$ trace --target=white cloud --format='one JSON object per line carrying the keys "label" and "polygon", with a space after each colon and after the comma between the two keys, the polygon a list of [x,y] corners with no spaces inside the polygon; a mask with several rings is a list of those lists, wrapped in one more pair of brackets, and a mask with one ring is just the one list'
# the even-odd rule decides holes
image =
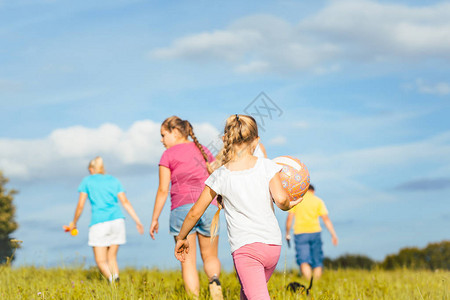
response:
{"label": "white cloud", "polygon": [[[54,130],[49,136],[41,139],[28,140],[8,139],[0,139],[0,169],[8,177],[28,180],[46,178],[53,178],[57,176],[65,176],[78,175],[85,171],[89,160],[98,155],[104,156],[107,164],[112,165],[117,169],[133,165],[149,166],[156,165],[164,149],[160,142],[160,124],[150,120],[136,121],[130,128],[124,130],[116,125],[107,123],[95,129],[78,126]],[[207,145],[218,136],[219,131],[207,122],[200,124],[193,124],[195,133],[201,143]]]}
{"label": "white cloud", "polygon": [[286,144],[287,140],[288,139],[284,136],[277,136],[275,137],[271,139],[270,139],[268,143],[271,145],[275,145],[277,146]]}
{"label": "white cloud", "polygon": [[359,59],[374,59],[412,57],[418,59],[431,57],[449,59],[450,41],[450,3],[444,3],[418,7],[395,4],[383,4],[372,1],[350,1],[334,1],[316,15],[309,18],[301,23],[300,27],[315,35],[331,40],[340,45],[340,48],[349,54],[348,58],[352,55],[358,54]]}
{"label": "white cloud", "polygon": [[442,96],[449,95],[450,93],[450,84],[446,83],[447,82],[430,83],[426,82],[422,79],[417,79],[415,83],[417,88],[417,89],[420,93],[437,95]]}
{"label": "white cloud", "polygon": [[186,36],[174,41],[172,46],[155,50],[151,52],[152,57],[169,59],[178,58],[196,61],[224,61],[234,64],[235,71],[245,73],[258,73],[275,70],[281,72],[293,69],[307,69],[315,66],[321,62],[323,56],[333,55],[336,49],[332,44],[323,43],[313,46],[305,40],[295,27],[280,19],[269,15],[258,15],[244,18],[233,23],[226,29],[209,33],[202,33]]}
{"label": "white cloud", "polygon": [[235,71],[245,73],[308,71],[320,74],[338,71],[342,62],[360,62],[407,61],[412,63],[429,59],[450,60],[450,3],[443,3],[417,7],[398,4],[386,4],[373,1],[349,0],[345,1],[330,1],[322,10],[302,20],[297,24],[291,24],[279,18],[268,15],[257,15],[239,19],[223,30],[193,34],[177,39],[170,46],[152,51],[152,56],[156,58],[227,62],[233,65]]}
{"label": "white cloud", "polygon": [[269,64],[267,62],[261,61],[252,61],[252,62],[240,65],[238,65],[235,69],[236,72],[243,73],[262,73],[266,72],[269,68]]}
{"label": "white cloud", "polygon": [[158,49],[153,52],[153,55],[158,58],[175,58],[181,56],[195,60],[214,59],[224,59],[228,61],[234,61],[238,59],[250,49],[251,45],[259,42],[262,38],[259,32],[243,29],[245,30],[226,31],[228,30],[216,31],[209,33],[206,32],[183,38],[175,41],[173,47],[169,48]]}
{"label": "white cloud", "polygon": [[305,121],[297,121],[292,124],[295,128],[304,129],[306,129],[310,127],[309,123]]}

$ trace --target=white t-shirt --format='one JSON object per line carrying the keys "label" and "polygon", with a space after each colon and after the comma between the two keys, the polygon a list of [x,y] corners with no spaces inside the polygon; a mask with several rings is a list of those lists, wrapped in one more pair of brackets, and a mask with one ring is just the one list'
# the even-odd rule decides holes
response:
{"label": "white t-shirt", "polygon": [[258,143],[254,151],[253,155],[257,157],[264,158],[265,158],[265,156],[261,148],[259,143]]}
{"label": "white t-shirt", "polygon": [[210,188],[223,197],[224,209],[229,240],[232,252],[247,244],[258,242],[269,244],[282,245],[282,235],[276,218],[274,212],[273,202],[269,190],[269,183],[273,176],[281,170],[281,166],[266,158],[258,158],[254,167],[250,169],[239,171],[230,171],[224,166],[222,166],[210,175],[205,182]]}

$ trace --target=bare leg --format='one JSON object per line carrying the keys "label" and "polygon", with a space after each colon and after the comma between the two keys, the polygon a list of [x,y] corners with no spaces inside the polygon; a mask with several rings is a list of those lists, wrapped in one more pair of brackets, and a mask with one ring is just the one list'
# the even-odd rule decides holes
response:
{"label": "bare leg", "polygon": [[107,255],[108,247],[93,247],[94,255],[96,263],[101,273],[108,279],[111,277],[111,271],[108,264],[108,260]]}
{"label": "bare leg", "polygon": [[313,269],[313,272],[314,280],[317,280],[321,277],[322,273],[322,267],[317,267]]}
{"label": "bare leg", "polygon": [[186,256],[186,260],[181,263],[182,274],[183,282],[184,280],[185,289],[188,294],[193,295],[197,297],[199,296],[199,277],[196,265],[196,240],[197,234],[196,233],[188,235],[187,239],[190,247],[189,252]]}
{"label": "bare leg", "polygon": [[119,275],[119,270],[117,260],[117,255],[119,247],[119,245],[110,245],[112,246],[108,247],[107,256],[109,268],[112,273],[114,278],[113,279],[117,278]]}
{"label": "bare leg", "polygon": [[201,256],[203,261],[204,269],[205,272],[208,277],[210,283],[209,286],[210,293],[212,300],[223,300],[223,295],[221,286],[218,280],[220,273],[220,267],[221,269],[220,261],[218,258],[218,238],[217,236],[211,244],[211,238],[200,234],[198,234],[199,243]]}
{"label": "bare leg", "polygon": [[211,244],[211,238],[200,234],[198,234],[198,242],[199,240],[200,251],[204,266],[204,271],[210,280],[214,275],[219,276],[221,267],[220,261],[218,258],[218,236]]}
{"label": "bare leg", "polygon": [[312,275],[312,271],[311,266],[307,263],[303,263],[300,265],[300,269],[303,276],[309,281]]}

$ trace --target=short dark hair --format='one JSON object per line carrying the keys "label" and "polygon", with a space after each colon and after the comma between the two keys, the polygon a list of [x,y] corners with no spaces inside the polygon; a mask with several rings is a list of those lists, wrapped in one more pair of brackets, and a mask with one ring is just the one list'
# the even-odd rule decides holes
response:
{"label": "short dark hair", "polygon": [[308,190],[315,191],[315,189],[313,185],[311,184],[310,183]]}

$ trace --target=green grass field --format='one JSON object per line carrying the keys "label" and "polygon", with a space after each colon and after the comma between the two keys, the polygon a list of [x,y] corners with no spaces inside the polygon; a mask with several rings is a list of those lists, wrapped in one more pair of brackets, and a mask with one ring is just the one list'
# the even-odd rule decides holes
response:
{"label": "green grass field", "polygon": [[[189,299],[185,293],[179,271],[169,271],[125,269],[121,271],[121,283],[117,286],[109,285],[99,274],[97,269],[65,268],[56,268],[50,269],[30,267],[11,268],[7,267],[0,267],[0,299]],[[287,284],[292,281],[298,281],[305,285],[305,281],[298,277],[295,271],[275,273],[269,282],[269,291],[272,299],[445,299],[449,299],[450,271],[439,271],[435,272],[423,271],[399,270],[395,271],[327,270],[321,280],[314,284],[310,297],[300,294],[294,294],[286,290]],[[225,299],[239,299],[239,285],[234,272],[221,274],[221,278]],[[201,292],[200,299],[209,299],[207,280],[205,276],[201,273]]]}

